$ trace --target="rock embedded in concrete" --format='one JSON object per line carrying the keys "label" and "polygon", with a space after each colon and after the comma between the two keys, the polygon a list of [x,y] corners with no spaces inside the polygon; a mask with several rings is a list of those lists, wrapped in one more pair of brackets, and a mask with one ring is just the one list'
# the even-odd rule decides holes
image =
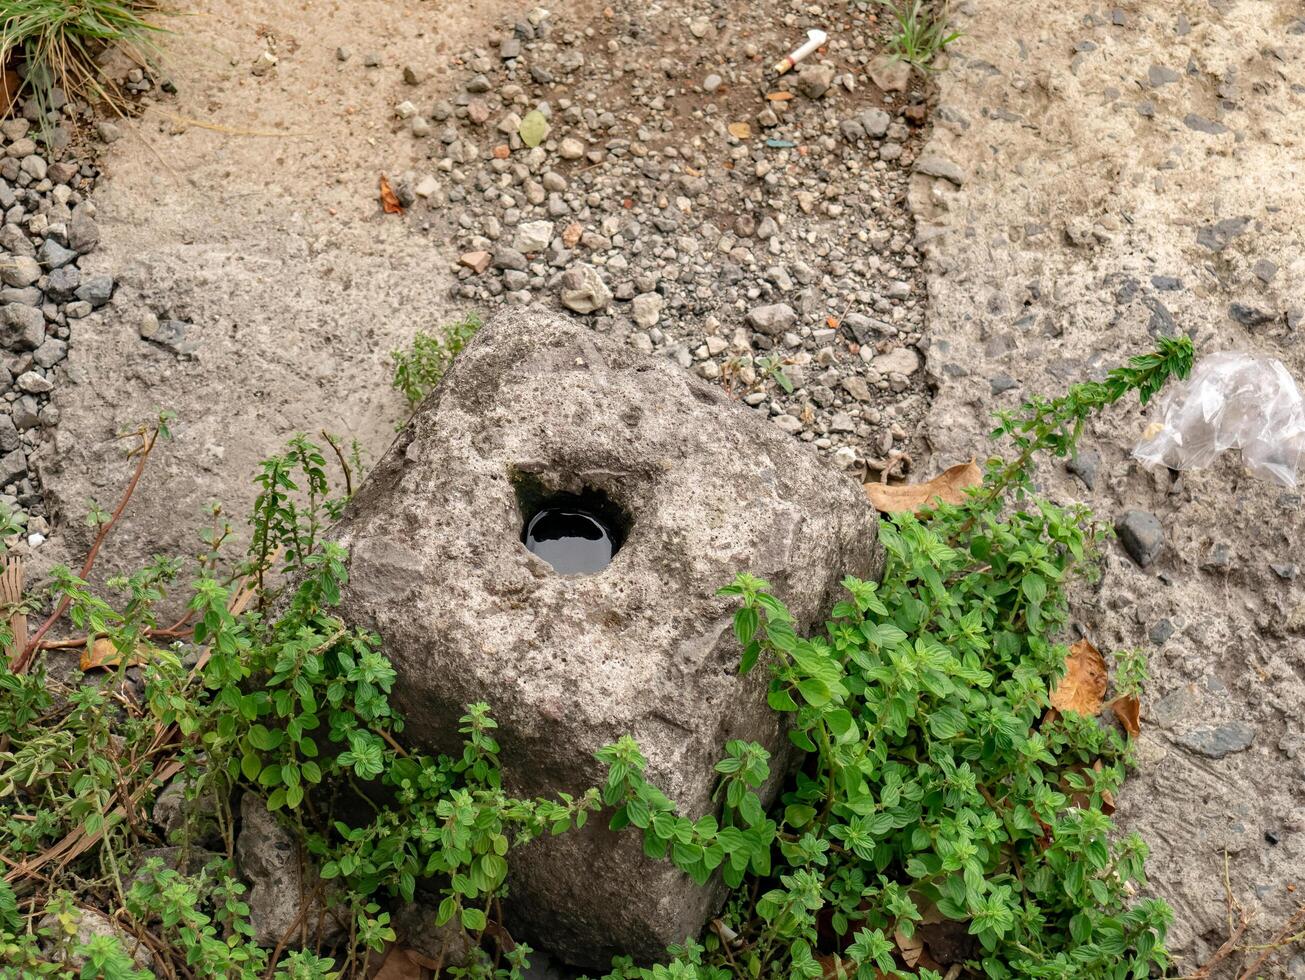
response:
{"label": "rock embedded in concrete", "polygon": [[1128,510],[1115,521],[1115,529],[1121,543],[1128,554],[1142,569],[1150,566],[1163,548],[1164,540],[1164,530],[1159,520],[1153,513],[1137,510]]}
{"label": "rock embedded in concrete", "polygon": [[[821,622],[838,596],[843,575],[878,576],[882,566],[875,517],[856,482],[824,465],[816,454],[670,361],[609,340],[564,315],[528,308],[502,312],[479,332],[355,497],[334,536],[350,550],[350,579],[339,610],[346,620],[378,631],[398,674],[393,697],[407,719],[406,736],[430,750],[458,751],[457,720],[469,702],[486,701],[498,721],[505,783],[514,794],[580,792],[605,778],[593,752],[628,733],[649,759],[648,774],[691,817],[713,812],[714,765],[728,739],[756,740],[773,753],[777,777],[787,756],[780,718],[765,705],[766,669],[738,676],[739,649],[731,628],[734,603],[715,592],[743,570],[768,579],[804,631]],[[540,840],[511,856],[512,927],[580,966],[602,967],[616,951],[648,959],[699,931],[723,895],[718,885],[699,888],[670,864],[646,859],[638,833],[614,834],[597,818],[579,832]],[[623,517],[625,539],[608,567],[590,576],[561,576],[521,544],[522,526],[543,494],[584,490],[604,494]]]}
{"label": "rock embedded in concrete", "polygon": [[1233,720],[1211,727],[1202,727],[1177,734],[1176,739],[1180,744],[1194,752],[1211,759],[1217,760],[1248,749],[1253,745],[1257,732],[1254,726],[1239,720]]}

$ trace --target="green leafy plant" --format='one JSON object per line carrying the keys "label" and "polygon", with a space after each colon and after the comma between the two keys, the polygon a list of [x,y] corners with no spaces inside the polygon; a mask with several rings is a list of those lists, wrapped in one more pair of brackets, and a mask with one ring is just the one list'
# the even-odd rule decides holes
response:
{"label": "green leafy plant", "polygon": [[414,409],[439,382],[455,356],[462,350],[483,324],[480,317],[474,313],[442,328],[437,335],[418,331],[407,351],[394,351],[391,356],[394,364],[392,384],[406,399],[410,409]]}
{"label": "green leafy plant", "polygon": [[779,354],[759,357],[755,362],[758,376],[763,379],[773,378],[785,393],[792,393],[794,386],[792,381],[783,370],[783,359]]}
{"label": "green leafy plant", "polygon": [[140,63],[155,49],[155,39],[162,29],[147,18],[161,7],[153,0],[7,0],[0,10],[0,64],[7,64],[14,52],[22,56],[26,72],[25,87],[35,95],[43,115],[54,108],[53,87],[60,87],[70,99],[122,101],[115,88],[100,79],[94,60],[107,47],[116,46]]}
{"label": "green leafy plant", "polygon": [[[143,942],[164,974],[216,979],[364,977],[395,932],[389,917],[394,903],[432,895],[431,927],[462,935],[470,958],[447,976],[516,979],[531,950],[507,937],[501,906],[512,849],[541,835],[565,833],[601,813],[614,829],[641,834],[647,854],[672,862],[702,885],[719,874],[731,896],[709,933],[672,948],[664,966],[615,961],[610,980],[941,976],[922,959],[934,930],[947,924],[970,944],[958,964],[971,976],[1122,980],[1165,969],[1166,906],[1133,897],[1143,879],[1144,843],[1117,835],[1102,804],[1120,788],[1131,753],[1126,736],[1094,719],[1048,711],[1049,695],[1063,671],[1067,592],[1076,574],[1087,573],[1105,532],[1083,507],[1061,508],[1035,495],[1030,473],[1038,453],[1070,453],[1087,418],[1133,391],[1144,400],[1191,366],[1190,342],[1164,339],[1158,351],[1054,400],[1035,399],[999,419],[996,434],[1014,443],[1015,457],[988,463],[986,481],[960,505],[891,517],[880,529],[887,560],[882,582],[850,580],[823,628],[804,636],[766,582],[743,574],[723,591],[740,603],[734,621],[743,671],[767,671],[769,706],[786,717],[789,743],[778,759],[756,744],[732,740],[718,764],[717,811],[691,819],[645,777],[646,759],[628,736],[602,749],[603,785],[519,800],[503,791],[490,707],[473,703],[460,720],[461,753],[432,756],[404,743],[404,722],[389,700],[395,676],[377,638],[332,613],[346,579],[345,554],[320,533],[342,502],[330,489],[326,452],[302,436],[260,468],[250,553],[222,559],[228,529],[219,522],[208,536],[179,622],[160,627],[156,611],[183,578],[184,562],[166,557],[110,582],[111,601],[66,568],[55,572],[46,600],[87,645],[104,640],[118,655],[101,681],[59,690],[43,672],[47,623],[0,674],[0,847],[6,858],[0,901],[0,977],[139,976],[130,948]],[[233,865],[232,797],[255,793],[318,869],[316,943],[258,946]],[[169,780],[180,780],[188,797],[214,800],[208,834],[191,819],[166,864],[143,853],[158,844],[149,817],[151,800]],[[88,908],[108,914],[119,934],[79,942],[75,921]],[[1119,693],[1135,695],[1146,673],[1138,654],[1121,658]],[[138,431],[136,480],[166,423]],[[778,803],[766,809],[758,793],[776,770],[786,775]],[[274,566],[294,583],[277,598],[262,574]],[[131,493],[97,524],[96,552]],[[202,839],[213,852],[187,860]]]}
{"label": "green leafy plant", "polygon": [[[1087,571],[1105,532],[1083,507],[1062,508],[1033,496],[1030,470],[1037,453],[1070,453],[1087,418],[1134,390],[1145,403],[1170,376],[1186,376],[1193,355],[1184,337],[1056,400],[1032,399],[1020,412],[1001,415],[995,435],[1013,440],[1016,456],[989,462],[986,481],[960,506],[941,505],[926,515],[897,514],[880,526],[887,559],[882,582],[845,581],[847,595],[818,634],[804,637],[766,583],[744,574],[723,591],[741,601],[734,626],[743,651],[741,670],[768,669],[770,706],[790,718],[789,738],[801,761],[774,811],[764,812],[754,792],[769,775],[769,760],[756,745],[731,744],[720,766],[722,814],[690,821],[642,778],[643,760],[629,741],[604,752],[611,771],[603,802],[617,808],[611,825],[641,828],[648,853],[667,857],[700,882],[718,871],[735,890],[717,931],[677,956],[681,974],[623,966],[613,977],[814,977],[939,976],[913,960],[935,923],[959,923],[973,944],[964,966],[988,978],[1142,978],[1167,965],[1163,939],[1171,912],[1158,900],[1135,900],[1147,847],[1133,835],[1118,838],[1101,804],[1121,786],[1131,750],[1123,733],[1089,718],[1048,712],[1050,692],[1063,672],[1066,650],[1056,640],[1067,619],[1066,593],[1074,574]],[[1144,669],[1130,656],[1123,683],[1134,694]]]}
{"label": "green leafy plant", "polygon": [[889,37],[888,48],[893,57],[921,71],[930,71],[934,58],[962,36],[961,32],[949,30],[946,6],[939,7],[928,0],[879,0],[894,22],[894,33]]}

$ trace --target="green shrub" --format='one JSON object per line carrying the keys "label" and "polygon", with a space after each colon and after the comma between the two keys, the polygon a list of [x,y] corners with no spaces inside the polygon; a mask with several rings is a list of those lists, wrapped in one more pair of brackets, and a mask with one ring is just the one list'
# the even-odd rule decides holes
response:
{"label": "green shrub", "polygon": [[888,49],[892,56],[924,72],[929,71],[937,55],[962,36],[960,32],[949,30],[945,3],[940,9],[925,0],[878,0],[893,20],[893,34],[889,37]]}
{"label": "green shrub", "polygon": [[394,351],[391,356],[394,364],[392,386],[404,395],[410,409],[414,409],[439,382],[455,356],[462,350],[482,325],[480,317],[473,313],[442,328],[438,336],[419,330],[407,351]]}
{"label": "green shrub", "polygon": [[[346,577],[343,553],[318,535],[338,506],[327,485],[324,454],[302,437],[261,469],[251,554],[226,566],[211,551],[189,593],[192,663],[182,648],[161,650],[154,608],[181,573],[182,562],[166,559],[112,584],[120,599],[109,604],[66,568],[54,578],[71,622],[125,654],[147,650],[144,699],[127,695],[121,663],[105,683],[57,695],[39,668],[0,672],[0,845],[9,869],[0,892],[0,976],[75,976],[63,952],[90,957],[101,976],[134,976],[123,945],[112,938],[70,950],[66,930],[40,926],[44,915],[68,923],[74,903],[109,910],[126,934],[149,938],[155,955],[196,978],[363,976],[394,933],[387,909],[426,882],[438,892],[437,922],[465,930],[475,942],[473,962],[448,977],[515,978],[531,952],[497,928],[511,850],[538,835],[565,833],[602,810],[612,827],[641,834],[647,854],[673,862],[700,883],[719,873],[732,891],[714,929],[671,950],[671,963],[645,968],[618,959],[609,979],[939,976],[910,968],[915,933],[936,921],[958,922],[976,944],[966,968],[984,977],[1125,980],[1165,969],[1166,906],[1133,898],[1147,849],[1136,837],[1117,838],[1102,803],[1119,789],[1130,754],[1127,739],[1094,719],[1048,712],[1049,691],[1063,671],[1067,589],[1076,573],[1088,571],[1104,532],[1083,507],[1062,508],[1034,495],[1029,471],[1036,453],[1070,453],[1087,418],[1134,390],[1144,401],[1191,364],[1191,344],[1182,338],[1054,401],[1039,398],[1000,418],[996,434],[1014,442],[1015,458],[989,462],[985,483],[963,503],[882,523],[887,568],[881,583],[851,580],[824,629],[804,638],[765,582],[743,574],[723,592],[737,598],[741,670],[769,670],[769,704],[787,717],[798,762],[770,812],[756,796],[773,762],[755,743],[731,742],[718,766],[720,812],[691,820],[643,776],[645,759],[628,736],[602,750],[606,783],[550,799],[516,800],[502,791],[493,722],[486,705],[471,705],[459,723],[465,746],[458,757],[426,755],[403,745],[403,722],[388,701],[395,675],[375,636],[343,624],[331,611]],[[262,793],[315,860],[347,938],[328,949],[273,954],[254,944],[240,885],[231,877],[231,815],[218,808],[225,853],[193,876],[141,862],[152,796],[173,773],[224,801],[236,787]],[[264,569],[279,554],[298,581],[274,620],[254,606]],[[1135,694],[1145,665],[1129,653],[1123,683]]]}

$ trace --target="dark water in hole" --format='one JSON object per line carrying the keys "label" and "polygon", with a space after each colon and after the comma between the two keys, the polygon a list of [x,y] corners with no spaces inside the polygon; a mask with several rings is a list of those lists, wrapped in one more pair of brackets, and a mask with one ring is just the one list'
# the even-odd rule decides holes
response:
{"label": "dark water in hole", "polygon": [[547,561],[558,572],[564,574],[593,574],[610,564],[615,548],[610,529],[594,515],[573,507],[550,507],[542,510],[529,521],[523,534],[523,540],[528,550]]}

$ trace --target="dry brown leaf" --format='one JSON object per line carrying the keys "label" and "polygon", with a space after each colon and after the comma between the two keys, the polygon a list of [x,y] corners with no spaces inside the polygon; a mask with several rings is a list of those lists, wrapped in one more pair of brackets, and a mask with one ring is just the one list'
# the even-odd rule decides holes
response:
{"label": "dry brown leaf", "polygon": [[752,129],[750,124],[746,122],[736,122],[728,124],[728,133],[738,139],[749,139],[752,135]]}
{"label": "dry brown leaf", "polygon": [[380,196],[384,213],[391,214],[402,214],[404,210],[390,184],[386,176],[382,174],[380,178]]}
{"label": "dry brown leaf", "polygon": [[864,486],[867,497],[878,510],[885,513],[918,512],[933,506],[935,499],[945,504],[962,504],[965,499],[964,489],[982,484],[982,471],[972,459],[969,463],[953,466],[926,483],[905,485],[891,485],[880,483],[869,483]]}
{"label": "dry brown leaf", "polygon": [[0,116],[8,115],[17,97],[22,85],[20,77],[14,70],[4,70],[0,75]]}
{"label": "dry brown leaf", "polygon": [[922,940],[918,934],[907,937],[900,931],[895,931],[893,937],[905,964],[909,967],[914,967],[919,962],[924,949]]}
{"label": "dry brown leaf", "polygon": [[1111,707],[1116,717],[1131,737],[1137,738],[1140,734],[1140,704],[1137,697],[1129,695],[1115,698],[1111,703]]}
{"label": "dry brown leaf", "polygon": [[[80,659],[80,668],[84,671],[99,669],[110,669],[121,665],[121,655],[110,639],[100,637],[84,649]],[[129,666],[139,666],[147,662],[148,658],[146,650],[138,647],[131,656]]]}
{"label": "dry brown leaf", "polygon": [[379,969],[374,975],[372,980],[422,980],[425,974],[423,967],[411,957],[411,951],[394,943],[390,947]]}
{"label": "dry brown leaf", "polygon": [[766,99],[770,101],[788,101],[793,99],[793,93],[789,91],[772,91],[766,95]]}
{"label": "dry brown leaf", "polygon": [[28,640],[27,616],[22,605],[24,589],[24,564],[22,559],[11,555],[5,558],[3,571],[0,575],[0,606],[9,610],[10,643],[5,648],[6,661],[12,664],[21,656],[26,647]]}
{"label": "dry brown leaf", "polygon": [[1072,711],[1087,716],[1094,716],[1100,711],[1107,687],[1108,675],[1104,658],[1098,649],[1088,640],[1082,639],[1071,645],[1066,661],[1066,674],[1051,693],[1050,702],[1053,707],[1063,712]]}

